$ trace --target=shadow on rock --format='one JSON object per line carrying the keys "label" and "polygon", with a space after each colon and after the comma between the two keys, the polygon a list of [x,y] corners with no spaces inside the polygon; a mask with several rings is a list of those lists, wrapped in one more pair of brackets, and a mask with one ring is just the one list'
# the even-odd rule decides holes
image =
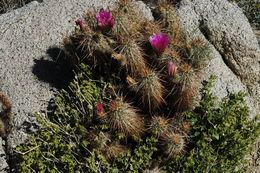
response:
{"label": "shadow on rock", "polygon": [[[53,87],[60,89],[67,89],[69,83],[73,80],[74,76],[74,68],[73,64],[70,59],[61,48],[57,47],[52,47],[47,50],[47,56],[42,57],[34,60],[35,63],[32,69],[32,73],[41,81],[49,84]],[[10,148],[8,151],[9,156],[8,163],[11,168],[10,172],[19,172],[19,166],[23,161],[23,157],[24,153],[16,151]],[[29,120],[24,122],[19,130],[23,130],[26,133],[31,135],[37,132],[40,127],[36,119],[33,114],[29,116]],[[56,107],[54,99],[50,99],[48,103],[47,109],[40,113],[51,115],[53,114]],[[27,143],[22,143],[21,146],[29,144]]]}
{"label": "shadow on rock", "polygon": [[63,50],[57,47],[52,47],[47,50],[47,52],[48,56],[40,58],[39,60],[35,59],[35,64],[32,70],[33,74],[38,77],[40,81],[48,83],[52,86],[59,89],[64,88],[71,82],[74,76],[73,69],[73,64]]}

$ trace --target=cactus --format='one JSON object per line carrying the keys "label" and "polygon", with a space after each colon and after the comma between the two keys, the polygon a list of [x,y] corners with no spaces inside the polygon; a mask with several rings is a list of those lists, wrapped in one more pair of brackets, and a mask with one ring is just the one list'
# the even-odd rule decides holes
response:
{"label": "cactus", "polygon": [[133,22],[127,17],[123,15],[118,14],[115,16],[118,16],[116,20],[117,24],[113,30],[113,32],[112,32],[115,37],[123,36],[126,35],[131,37],[132,38],[136,38],[140,37],[140,33],[139,31],[141,27],[141,25],[139,23]]}
{"label": "cactus", "polygon": [[119,46],[118,45],[118,50],[119,54],[123,57],[122,58],[121,60],[120,58],[121,64],[125,66],[128,73],[129,74],[134,77],[135,76],[139,76],[143,69],[146,68],[146,63],[143,57],[143,53],[139,45],[133,40],[126,38],[121,38],[121,42]]}
{"label": "cactus", "polygon": [[164,88],[160,81],[160,79],[157,73],[153,71],[148,68],[147,68],[143,70],[143,72],[140,77],[136,79],[136,83],[130,86],[131,89],[137,92],[138,97],[139,96],[144,108],[149,110],[149,112],[153,112],[152,111],[157,109],[166,101],[163,99],[164,89]]}
{"label": "cactus", "polygon": [[97,13],[96,11],[86,11],[84,15],[83,16],[84,21],[87,26],[92,30],[94,31],[97,30],[98,26],[97,28],[97,21],[96,17]]}
{"label": "cactus", "polygon": [[194,100],[195,97],[198,92],[198,86],[199,86],[197,73],[193,70],[191,66],[186,63],[182,63],[178,68],[178,72],[175,78],[172,79],[170,84],[168,85],[168,89],[170,92],[168,95],[170,101],[170,105],[172,105],[175,111],[184,111],[189,109],[192,107]]}
{"label": "cactus", "polygon": [[179,111],[183,111],[191,109],[193,104],[196,92],[195,89],[191,88],[187,88],[186,90],[182,91],[176,90],[176,91],[173,97],[174,97],[172,104],[174,109],[174,110]]}
{"label": "cactus", "polygon": [[[102,68],[106,61],[115,60],[119,62],[124,70],[120,73],[125,73],[118,76],[119,80],[125,80],[123,76],[127,76],[126,80],[128,84],[128,88],[132,94],[136,94],[135,98],[139,96],[139,101],[143,104],[135,103],[143,112],[151,114],[160,110],[164,111],[163,106],[175,111],[183,111],[191,107],[197,88],[196,78],[194,73],[195,63],[198,59],[197,52],[197,47],[201,47],[199,40],[186,43],[181,30],[174,6],[167,0],[159,0],[155,12],[160,21],[150,21],[144,19],[131,0],[119,0],[118,7],[110,11],[102,9],[96,12],[86,12],[83,20],[78,20],[76,24],[78,27],[72,36],[64,40],[66,50],[77,50],[75,57],[79,58],[78,62],[85,62],[90,65],[100,65]],[[116,99],[108,100],[108,104],[97,103],[96,108],[98,118],[103,120],[102,122],[109,123],[111,129],[117,133],[122,133],[127,136],[140,136],[145,132],[144,125],[144,120],[130,104],[124,101],[123,97],[116,96]],[[158,137],[165,136],[172,133],[170,129],[174,129],[168,119],[156,116],[151,118],[150,127],[153,134]],[[127,91],[124,85],[117,87]],[[183,131],[189,131],[186,125]],[[165,101],[164,96],[167,96],[167,102]],[[104,104],[106,111],[102,108]],[[195,45],[195,50],[190,50],[194,47]],[[110,69],[116,66],[111,66]]]}
{"label": "cactus", "polygon": [[157,33],[161,33],[162,31],[161,23],[157,21],[144,21],[143,26],[141,30],[143,37],[144,40],[148,40],[150,36],[151,36]]}
{"label": "cactus", "polygon": [[[96,66],[98,64],[102,64],[106,61],[108,60],[104,57],[107,57],[113,51],[110,45],[112,41],[109,37],[106,36],[99,32],[95,32],[92,30],[87,26],[83,27],[82,26],[80,27],[84,30],[78,30],[76,29],[74,33],[70,36],[64,38],[64,41],[63,39],[65,49],[70,56],[73,57],[73,61],[75,64],[79,64],[83,62],[87,62],[88,64],[92,66]],[[80,21],[81,23],[84,22]]]}
{"label": "cactus", "polygon": [[186,44],[186,50],[185,48],[187,60],[190,65],[191,63],[191,67],[192,65],[194,69],[198,69],[202,68],[205,64],[207,57],[208,59],[209,49],[209,45],[202,40],[203,39],[197,38],[190,41]]}
{"label": "cactus", "polygon": [[178,51],[174,49],[171,48],[167,50],[158,60],[158,64],[161,66],[166,66],[166,64],[170,61],[172,61],[178,64],[182,63],[182,57]]}
{"label": "cactus", "polygon": [[143,17],[143,14],[141,12],[134,3],[136,2],[133,0],[119,0],[117,4],[117,7],[115,11],[117,11],[121,13],[121,15],[126,16],[131,20],[136,23],[140,23],[140,25],[143,21],[147,20]]}
{"label": "cactus", "polygon": [[130,104],[123,101],[123,100],[124,99],[119,97],[114,100],[110,101],[109,106],[109,110],[107,113],[109,123],[111,128],[116,131],[119,132],[123,133],[128,136],[134,136],[139,137],[144,131],[144,121],[140,114],[137,113],[137,110],[133,108]]}
{"label": "cactus", "polygon": [[173,157],[180,154],[184,151],[185,145],[185,140],[184,136],[181,135],[181,134],[173,132],[172,132],[168,134],[167,135],[164,139],[163,141],[166,148],[165,147],[165,152],[168,156],[169,157]]}
{"label": "cactus", "polygon": [[157,4],[157,8],[155,8],[155,13],[157,14],[158,18],[161,22],[161,24],[164,28],[167,34],[169,34],[171,37],[171,43],[175,48],[182,49],[183,46],[185,46],[185,43],[186,37],[181,27],[179,26],[181,26],[175,7],[171,1],[172,0],[159,0]]}
{"label": "cactus", "polygon": [[[83,56],[87,55],[94,65],[98,64],[102,66],[109,57],[103,55],[110,55],[112,59],[119,61],[129,77],[127,81],[130,85],[129,89],[136,91],[137,95],[140,99],[144,108],[150,112],[159,108],[165,102],[163,98],[165,92],[164,88],[168,88],[168,95],[174,91],[173,95],[174,99],[169,104],[178,108],[175,110],[185,110],[191,106],[193,97],[195,92],[191,84],[187,82],[190,78],[189,76],[191,69],[184,72],[181,71],[182,67],[191,63],[190,59],[194,56],[189,52],[184,53],[179,47],[175,47],[175,41],[184,45],[183,40],[179,40],[175,38],[177,30],[175,32],[172,26],[176,27],[177,20],[171,17],[176,16],[174,8],[168,1],[160,1],[157,10],[160,14],[160,19],[163,20],[159,23],[153,22],[143,19],[140,14],[133,5],[130,0],[120,0],[118,9],[110,11],[102,10],[95,15],[92,13],[87,13],[87,17],[96,17],[96,28],[86,27],[83,31],[79,32],[82,36],[79,41],[77,48],[81,48],[80,51]],[[147,53],[144,47],[149,41],[154,53],[158,56],[151,55],[149,61],[145,60]],[[107,25],[111,32],[107,30],[103,31],[104,27],[99,26]],[[150,63],[157,60],[157,67]],[[168,34],[161,32],[163,26]],[[169,87],[169,81],[174,84]],[[143,29],[146,27],[153,27],[150,29]],[[93,20],[89,23],[93,26]],[[152,34],[148,39],[148,34]],[[98,32],[101,28],[102,33]],[[146,39],[146,43],[142,41]],[[185,47],[189,47],[188,43]],[[153,72],[155,70],[160,72]],[[174,33],[168,32],[174,31]],[[137,38],[139,39],[137,43]],[[187,88],[187,83],[189,84]]]}
{"label": "cactus", "polygon": [[164,28],[168,30],[169,33],[173,33],[176,32],[175,28],[180,28],[177,25],[179,24],[178,19],[177,13],[175,8],[171,2],[169,1],[171,0],[159,0],[157,3],[157,8],[155,9],[155,13],[156,13]]}
{"label": "cactus", "polygon": [[103,117],[104,116],[103,105],[101,102],[98,102],[96,106],[97,111],[97,115],[100,117]]}
{"label": "cactus", "polygon": [[[191,129],[190,125],[185,119],[185,115],[179,120],[178,115],[192,107],[194,98],[198,90],[198,72],[204,61],[207,53],[205,43],[198,39],[187,42],[184,34],[181,29],[175,8],[169,0],[159,0],[157,6],[154,11],[157,16],[156,21],[150,21],[144,18],[134,5],[132,0],[119,0],[117,7],[112,10],[102,10],[94,12],[86,12],[84,18],[76,21],[76,30],[71,36],[64,39],[65,48],[74,58],[76,63],[83,62],[90,66],[99,66],[99,75],[105,78],[112,76],[117,79],[116,82],[110,79],[108,85],[113,86],[112,91],[104,90],[102,102],[95,101],[97,122],[93,122],[96,132],[92,140],[97,147],[98,152],[108,160],[114,163],[117,158],[128,152],[127,149],[132,150],[135,144],[150,136],[151,136],[160,142],[156,145],[163,144],[163,151],[170,157],[180,154],[184,151],[186,138]],[[122,96],[118,96],[115,93],[122,91]],[[169,118],[157,115],[163,115],[172,116]],[[125,99],[133,101],[130,105]],[[116,69],[116,73],[109,73]],[[126,140],[123,146],[122,139]],[[148,126],[147,130],[144,125]],[[144,115],[139,114],[140,111]]]}
{"label": "cactus", "polygon": [[116,25],[113,29],[112,33],[115,37],[127,35],[128,36],[131,38],[138,38],[141,36],[140,29],[141,31],[143,21],[145,21],[143,17],[133,4],[131,0],[120,0],[118,3],[118,8],[115,10],[113,10],[113,13],[116,19]]}
{"label": "cactus", "polygon": [[154,135],[159,138],[167,135],[167,132],[168,134],[170,130],[171,132],[172,125],[171,127],[170,121],[169,119],[159,116],[155,116],[153,117],[152,117],[149,127],[149,128],[153,135]]}

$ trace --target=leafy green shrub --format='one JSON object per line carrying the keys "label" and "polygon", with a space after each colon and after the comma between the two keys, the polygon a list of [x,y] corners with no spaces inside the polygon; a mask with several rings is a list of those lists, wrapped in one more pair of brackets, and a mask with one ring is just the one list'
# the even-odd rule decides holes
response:
{"label": "leafy green shrub", "polygon": [[257,117],[253,120],[249,120],[248,108],[245,103],[244,98],[244,94],[240,92],[236,94],[230,94],[229,98],[224,98],[221,103],[217,103],[215,98],[212,94],[211,90],[213,82],[208,82],[203,91],[203,97],[199,106],[193,111],[186,113],[187,119],[191,123],[192,129],[190,136],[191,141],[189,150],[187,152],[184,158],[176,158],[176,160],[168,162],[167,169],[184,172],[235,172],[246,172],[248,161],[245,157],[249,154],[252,145],[260,135],[260,128]]}
{"label": "leafy green shrub", "polygon": [[[126,171],[137,172],[148,166],[151,162],[153,153],[157,150],[156,145],[157,139],[153,137],[148,137],[143,140],[139,139],[131,144],[131,150],[125,151],[122,155],[117,157],[115,161],[111,162],[108,161],[107,154],[102,152],[102,145],[107,148],[111,146],[111,139],[105,135],[109,132],[107,125],[101,123],[97,123],[96,114],[95,106],[98,101],[102,100],[104,96],[102,92],[106,84],[100,80],[92,80],[93,76],[88,67],[82,64],[80,71],[81,71],[70,85],[70,92],[62,91],[55,99],[55,112],[47,117],[42,117],[42,115],[37,115],[37,119],[41,126],[38,132],[33,135],[29,140],[26,145],[22,145],[18,147],[19,153],[23,153],[23,161],[19,166],[19,172],[101,172],[117,172]],[[120,142],[120,134],[112,140]],[[111,150],[119,151],[115,147]]]}
{"label": "leafy green shrub", "polygon": [[[232,94],[220,103],[216,103],[216,99],[211,92],[212,81],[208,83],[203,90],[203,97],[201,103],[194,111],[190,111],[185,113],[187,120],[191,126],[190,140],[183,155],[176,155],[173,157],[165,157],[163,153],[157,152],[162,150],[156,138],[147,136],[145,139],[138,139],[138,143],[134,142],[126,144],[129,148],[123,155],[117,157],[111,162],[100,152],[99,147],[108,140],[98,136],[90,139],[90,131],[96,130],[99,135],[107,132],[107,127],[102,127],[100,132],[96,126],[101,124],[93,124],[95,120],[93,110],[94,103],[101,98],[102,83],[90,81],[88,84],[82,83],[79,90],[73,90],[79,93],[85,89],[92,95],[84,94],[77,102],[74,96],[78,93],[70,94],[64,92],[56,98],[57,109],[54,114],[46,118],[37,116],[41,126],[40,130],[29,140],[27,144],[18,148],[23,155],[23,161],[20,165],[20,172],[88,172],[122,172],[127,171],[134,172],[138,172],[150,167],[154,161],[164,170],[168,172],[176,171],[185,172],[244,172],[248,166],[245,157],[250,152],[250,146],[253,144],[260,133],[260,128],[256,120],[249,120],[248,109],[245,104],[242,93]],[[84,103],[86,97],[88,100],[88,114],[83,113],[78,106]],[[120,133],[113,141],[120,141]],[[73,84],[78,85],[78,81]],[[89,72],[85,71],[84,75]],[[105,147],[110,146],[105,144]],[[135,146],[129,146],[135,144]]]}
{"label": "leafy green shrub", "polygon": [[[38,115],[37,118],[41,126],[38,132],[28,141],[27,146],[21,148],[21,153],[32,148],[33,150],[28,154],[24,156],[24,161],[21,165],[20,170],[22,172],[58,172],[58,170],[67,170],[70,172],[74,172],[79,171],[84,172],[86,161],[86,157],[90,154],[86,148],[89,144],[89,140],[86,140],[87,130],[84,126],[91,120],[93,113],[93,106],[95,101],[99,100],[102,87],[102,82],[97,84],[95,82],[88,80],[81,80],[90,77],[90,71],[86,66],[82,66],[82,71],[70,86],[72,93],[61,91],[60,95],[56,97],[55,101],[56,105],[55,111],[49,118]],[[82,107],[85,103],[88,107]],[[101,87],[96,86],[99,84]]]}

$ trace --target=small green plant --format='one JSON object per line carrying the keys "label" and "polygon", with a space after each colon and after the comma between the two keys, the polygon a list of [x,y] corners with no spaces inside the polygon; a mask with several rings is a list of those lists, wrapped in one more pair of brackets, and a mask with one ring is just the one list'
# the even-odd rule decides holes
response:
{"label": "small green plant", "polygon": [[166,169],[171,171],[192,172],[245,172],[247,168],[248,164],[246,157],[249,154],[251,147],[259,136],[260,132],[260,127],[258,121],[259,116],[252,120],[249,119],[248,108],[245,103],[243,93],[231,94],[228,98],[224,98],[220,104],[216,103],[216,99],[212,93],[212,85],[215,84],[211,81],[205,85],[203,92],[203,97],[199,106],[193,111],[187,112],[186,115],[192,129],[190,135],[190,148],[183,158],[177,157],[173,160],[167,163]]}
{"label": "small green plant", "polygon": [[91,130],[95,130],[96,126],[91,126],[95,113],[95,105],[98,100],[101,100],[102,94],[102,89],[104,86],[102,81],[95,82],[89,78],[93,77],[87,66],[83,65],[81,67],[81,71],[77,76],[74,81],[69,87],[71,91],[70,94],[65,91],[61,91],[59,95],[55,99],[55,112],[48,118],[41,115],[37,115],[38,122],[42,125],[38,132],[31,137],[26,146],[20,146],[20,152],[29,152],[28,154],[24,154],[24,162],[20,165],[19,172],[57,172],[60,170],[65,170],[71,172],[78,172],[76,171],[84,172],[89,169],[87,163],[87,157],[93,154],[89,152],[88,147],[91,147],[88,140],[88,135]]}
{"label": "small green plant", "polygon": [[123,164],[122,165],[123,169],[120,170],[125,171],[137,173],[145,169],[146,168],[151,166],[153,160],[153,156],[156,151],[158,150],[156,146],[157,146],[157,139],[153,137],[149,137],[144,140],[145,141],[142,140],[138,147],[136,147],[133,151],[131,155],[127,155],[121,159],[119,159],[119,165]]}

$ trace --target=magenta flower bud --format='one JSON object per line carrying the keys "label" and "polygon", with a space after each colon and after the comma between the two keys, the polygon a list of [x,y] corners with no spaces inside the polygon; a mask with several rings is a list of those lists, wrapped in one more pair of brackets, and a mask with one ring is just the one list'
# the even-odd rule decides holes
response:
{"label": "magenta flower bud", "polygon": [[97,14],[96,15],[97,25],[102,29],[109,29],[113,27],[115,23],[115,21],[113,17],[111,12],[109,11],[102,10]]}
{"label": "magenta flower bud", "polygon": [[83,30],[85,27],[85,22],[81,19],[79,19],[75,21],[76,25],[80,27],[80,30]]}
{"label": "magenta flower bud", "polygon": [[177,68],[176,64],[171,61],[169,61],[167,67],[169,77],[170,76],[175,76],[177,72]]}
{"label": "magenta flower bud", "polygon": [[97,115],[101,117],[105,116],[104,115],[103,108],[103,104],[100,102],[98,102],[96,106],[97,111]]}
{"label": "magenta flower bud", "polygon": [[157,34],[156,34],[150,37],[149,40],[150,43],[153,48],[157,53],[161,53],[165,51],[166,48],[170,42],[170,38],[167,34],[161,33]]}

